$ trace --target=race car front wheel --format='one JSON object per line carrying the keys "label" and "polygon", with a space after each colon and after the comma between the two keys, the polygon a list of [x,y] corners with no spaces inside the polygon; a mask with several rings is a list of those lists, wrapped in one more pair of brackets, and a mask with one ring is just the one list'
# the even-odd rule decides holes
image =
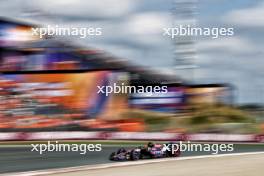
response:
{"label": "race car front wheel", "polygon": [[109,157],[109,160],[114,160],[114,156],[117,154],[114,152],[113,151]]}
{"label": "race car front wheel", "polygon": [[131,160],[136,161],[134,160],[139,160],[140,158],[140,153],[138,151],[132,150],[130,154],[130,156]]}

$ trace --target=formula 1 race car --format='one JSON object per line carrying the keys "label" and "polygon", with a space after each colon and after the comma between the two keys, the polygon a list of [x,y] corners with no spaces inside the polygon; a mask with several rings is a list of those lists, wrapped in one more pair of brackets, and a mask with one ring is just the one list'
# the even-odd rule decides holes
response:
{"label": "formula 1 race car", "polygon": [[[161,158],[172,157],[176,157],[180,156],[180,150],[174,151],[172,150],[171,145],[172,147],[171,143],[165,145],[161,144],[154,144],[150,142],[145,146],[140,146],[136,148],[127,150],[123,148],[118,149],[117,152],[112,152],[109,158],[109,159],[113,161],[123,161],[144,159]],[[169,146],[170,147],[165,147],[165,146]]]}

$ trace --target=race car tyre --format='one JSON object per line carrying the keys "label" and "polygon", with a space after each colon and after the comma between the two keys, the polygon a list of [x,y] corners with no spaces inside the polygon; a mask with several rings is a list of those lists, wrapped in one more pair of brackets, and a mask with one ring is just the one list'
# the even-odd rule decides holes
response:
{"label": "race car tyre", "polygon": [[180,156],[181,152],[178,148],[178,150],[173,152],[173,151],[172,147],[173,143],[169,143],[170,147],[171,146],[169,151],[166,151],[166,156],[169,157],[176,157]]}
{"label": "race car tyre", "polygon": [[117,154],[114,152],[113,151],[109,157],[109,160],[114,160],[114,156]]}
{"label": "race car tyre", "polygon": [[140,153],[138,151],[132,150],[130,154],[130,156],[131,160],[136,161],[134,160],[139,160],[140,158]]}
{"label": "race car tyre", "polygon": [[171,153],[171,157],[179,157],[181,155],[181,151],[179,150],[178,150],[173,153]]}

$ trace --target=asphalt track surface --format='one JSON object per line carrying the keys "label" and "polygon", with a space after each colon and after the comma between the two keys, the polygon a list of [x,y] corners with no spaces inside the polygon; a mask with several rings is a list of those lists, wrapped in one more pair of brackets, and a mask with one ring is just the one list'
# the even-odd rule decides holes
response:
{"label": "asphalt track surface", "polygon": [[[36,152],[31,152],[31,148],[29,144],[29,146],[0,146],[0,172],[1,174],[5,173],[16,172],[33,171],[38,170],[59,168],[88,165],[111,163],[108,159],[110,153],[117,150],[120,146],[103,145],[102,151],[98,152],[89,152],[85,155],[81,155],[77,152],[51,152],[41,155]],[[264,151],[264,145],[252,144],[234,144],[234,153],[253,152]],[[190,156],[211,155],[207,152],[183,152],[182,156]]]}
{"label": "asphalt track surface", "polygon": [[106,176],[110,175],[119,176],[123,176],[125,172],[125,176],[191,176],[259,176],[263,175],[264,153],[260,154],[255,154],[235,155],[219,157],[200,158],[196,158],[192,157],[191,159],[170,161],[151,163],[142,164],[117,167],[112,167],[101,169],[97,169],[78,171],[61,173],[47,174],[49,176],[54,176],[52,175],[61,176],[81,176],[85,175],[94,176]]}

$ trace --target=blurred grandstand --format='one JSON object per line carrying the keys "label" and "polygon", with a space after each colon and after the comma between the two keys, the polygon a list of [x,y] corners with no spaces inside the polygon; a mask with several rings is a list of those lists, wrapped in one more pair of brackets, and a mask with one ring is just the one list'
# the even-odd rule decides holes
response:
{"label": "blurred grandstand", "polygon": [[[190,84],[174,75],[161,74],[157,71],[138,66],[99,50],[79,46],[71,42],[51,37],[40,39],[31,35],[31,28],[37,25],[6,19],[0,19],[0,72],[0,96],[0,132],[54,131],[159,131],[189,133],[207,132],[228,133],[261,133],[261,127],[256,122],[255,116],[248,112],[244,112],[233,105],[234,90],[232,86],[224,84],[210,84],[198,85]],[[97,93],[97,86],[106,86],[114,83],[120,84],[149,86],[162,85],[168,86],[168,93],[162,96],[155,94],[151,96],[143,94],[139,96],[134,94],[125,95],[113,94],[109,97]]]}

